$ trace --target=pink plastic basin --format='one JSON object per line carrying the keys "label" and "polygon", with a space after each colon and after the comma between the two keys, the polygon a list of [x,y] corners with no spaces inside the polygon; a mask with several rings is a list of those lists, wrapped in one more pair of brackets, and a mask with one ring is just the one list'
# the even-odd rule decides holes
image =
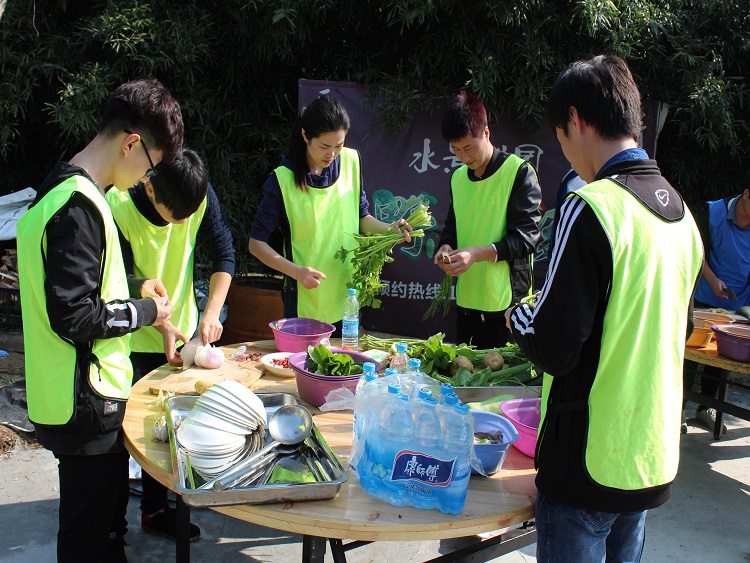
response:
{"label": "pink plastic basin", "polygon": [[325,338],[329,338],[335,329],[334,325],[310,318],[287,318],[268,323],[273,332],[277,350],[281,352],[299,352],[306,351],[309,345],[316,346]]}
{"label": "pink plastic basin", "polygon": [[[333,376],[313,373],[307,370],[307,363],[308,353],[304,351],[292,355],[289,359],[289,363],[295,374],[298,392],[302,399],[316,407],[320,407],[325,401],[325,397],[332,390],[344,387],[349,388],[353,394],[361,374],[346,376]],[[366,355],[354,351],[331,348],[332,352],[350,355],[356,363],[371,362],[376,363],[376,372],[380,369],[379,363]]]}
{"label": "pink plastic basin", "polygon": [[519,437],[512,445],[524,454],[533,458],[535,454],[540,418],[541,398],[520,398],[505,401],[501,403],[499,408],[501,413],[503,414],[511,421],[518,432]]}

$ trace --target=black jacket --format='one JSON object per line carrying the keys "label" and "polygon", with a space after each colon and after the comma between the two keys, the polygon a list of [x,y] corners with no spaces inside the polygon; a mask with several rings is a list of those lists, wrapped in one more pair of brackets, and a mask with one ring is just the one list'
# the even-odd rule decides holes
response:
{"label": "black jacket", "polygon": [[[554,378],[548,403],[573,403],[587,400],[599,365],[605,313],[608,305],[613,269],[610,241],[593,210],[580,198],[572,196],[563,204],[554,252],[550,259],[550,269],[537,307],[522,306],[514,309],[510,319],[514,338],[531,361]],[[538,490],[559,502],[585,509],[614,513],[646,510],[666,502],[670,494],[669,485],[634,491],[623,491],[604,487],[594,482],[585,468],[585,452],[588,424],[587,410],[580,410],[548,414],[541,429],[535,461],[539,471],[536,480]],[[669,220],[684,212],[682,198],[663,178],[654,160],[625,160],[600,171],[597,179],[617,174],[617,181],[625,186],[651,210]],[[663,211],[647,198],[654,198],[654,185],[671,192],[669,209]]]}
{"label": "black jacket", "polygon": [[[73,420],[63,426],[36,426],[37,440],[46,448],[56,453],[74,455],[95,455],[120,450],[122,446],[118,437],[120,430],[119,424],[102,426],[100,417],[94,411],[103,408],[102,401],[87,384],[90,361],[91,341],[122,336],[156,320],[156,305],[151,298],[126,300],[134,307],[117,308],[112,306],[124,301],[106,303],[98,297],[103,253],[105,248],[104,231],[101,215],[95,205],[83,195],[74,194],[66,204],[54,215],[46,226],[47,252],[45,263],[45,291],[47,302],[47,313],[51,328],[62,338],[73,343],[77,352],[75,373],[76,409]],[[74,175],[89,177],[85,170],[61,161],[39,187],[33,206],[62,181]]]}
{"label": "black jacket", "polygon": [[[542,193],[537,176],[531,165],[527,162],[520,166],[513,184],[506,212],[506,235],[500,241],[493,241],[497,251],[497,261],[507,261],[510,265],[514,304],[527,295],[533,281],[529,259],[542,239],[540,230]],[[444,227],[437,248],[447,244],[453,249],[457,249],[457,231],[454,207],[451,199]],[[470,168],[467,173],[470,181],[486,180],[501,167],[509,155],[495,148],[493,155],[482,179],[478,179]]]}

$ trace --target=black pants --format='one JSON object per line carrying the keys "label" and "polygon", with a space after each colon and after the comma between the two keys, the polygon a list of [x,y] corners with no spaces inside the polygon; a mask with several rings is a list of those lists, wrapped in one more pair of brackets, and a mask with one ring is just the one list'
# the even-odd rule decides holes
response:
{"label": "black pants", "polygon": [[106,561],[105,552],[110,532],[123,537],[127,530],[126,514],[129,495],[128,480],[128,452],[122,452],[98,455],[71,455],[55,454],[58,462],[60,489],[59,526],[57,546],[57,556],[60,563],[74,562],[78,563]]}
{"label": "black pants", "polygon": [[[142,487],[141,510],[144,513],[150,515],[156,513],[167,505],[168,489],[144,471],[142,471]],[[133,379],[133,384],[152,371],[163,365],[167,362],[166,355],[162,353],[134,353],[130,354],[134,372]]]}
{"label": "black pants", "polygon": [[485,349],[503,347],[509,342],[513,342],[512,336],[506,325],[504,312],[483,313],[478,311],[457,307],[457,343],[473,344],[478,349]]}

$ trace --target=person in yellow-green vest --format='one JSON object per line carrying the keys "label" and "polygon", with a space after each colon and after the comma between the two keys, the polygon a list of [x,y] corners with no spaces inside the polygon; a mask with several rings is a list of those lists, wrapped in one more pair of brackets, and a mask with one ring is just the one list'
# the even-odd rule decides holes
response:
{"label": "person in yellow-green vest", "polygon": [[[351,123],[348,112],[337,98],[323,94],[303,109],[295,125],[281,164],[262,186],[264,194],[252,225],[248,248],[261,262],[285,275],[283,295],[285,317],[302,317],[313,318],[334,324],[338,328],[333,336],[340,336],[344,302],[351,276],[351,258],[343,262],[334,255],[343,247],[351,250],[356,243],[350,233],[360,232],[383,233],[390,225],[371,216],[362,180],[360,156],[357,151],[343,146]],[[281,254],[268,243],[279,226],[283,237]],[[404,232],[407,243],[411,227],[402,219],[395,224],[398,232]]]}
{"label": "person in yellow-green vest", "polygon": [[640,561],[644,546],[646,511],[667,502],[678,469],[682,397],[682,371],[685,343],[692,329],[692,296],[701,271],[703,252],[699,231],[686,204],[637,142],[642,130],[641,95],[626,63],[616,56],[601,56],[571,64],[557,79],[550,94],[547,115],[564,154],[586,185],[569,194],[563,202],[547,278],[535,303],[517,305],[506,314],[516,342],[529,359],[544,370],[540,424],[535,458],[537,494],[536,505],[537,557],[540,562]]}
{"label": "person in yellow-green vest", "polygon": [[539,225],[541,218],[541,190],[536,172],[530,164],[514,154],[508,154],[492,146],[485,107],[477,96],[466,92],[461,92],[449,102],[442,119],[442,135],[463,165],[453,172],[450,181],[450,205],[434,261],[445,273],[456,277],[457,342],[470,343],[482,349],[505,346],[512,339],[505,322],[504,310],[529,294],[532,283],[531,258],[541,239]]}
{"label": "person in yellow-green vest", "polygon": [[109,96],[96,137],[67,162],[60,162],[41,184],[33,204],[18,222],[17,240],[25,353],[28,412],[40,444],[53,452],[59,463],[60,496],[57,559],[62,562],[125,561],[126,514],[128,499],[128,454],[122,442],[121,426],[131,386],[130,334],[145,326],[166,322],[173,306],[161,281],[140,279],[129,292],[116,226],[103,192],[110,185],[125,189],[144,175],[154,174],[155,164],[172,160],[182,144],[183,124],[179,105],[163,85],[155,80],[137,80],[121,85]]}
{"label": "person in yellow-green vest", "polygon": [[[191,149],[183,149],[170,164],[157,166],[157,174],[146,178],[128,191],[111,190],[106,194],[120,234],[125,267],[131,281],[146,277],[160,278],[174,303],[170,320],[157,327],[146,327],[131,336],[131,357],[134,383],[153,370],[165,364],[183,365],[176,347],[177,341],[187,342],[197,331],[204,345],[218,341],[224,331],[219,318],[234,272],[235,260],[231,231],[221,211],[216,193],[208,182],[206,170],[199,156]],[[174,538],[176,531],[175,511],[167,505],[167,489],[143,470],[142,475],[141,526],[144,531]],[[194,284],[195,249],[199,239],[204,245],[212,265],[207,302],[200,320]],[[200,529],[191,524],[190,540],[199,539]]]}

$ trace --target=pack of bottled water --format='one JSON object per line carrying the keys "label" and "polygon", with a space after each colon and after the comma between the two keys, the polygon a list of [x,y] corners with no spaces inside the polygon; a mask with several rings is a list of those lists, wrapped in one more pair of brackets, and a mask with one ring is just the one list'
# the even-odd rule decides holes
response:
{"label": "pack of bottled water", "polygon": [[402,506],[408,505],[426,509],[436,508],[445,513],[459,514],[464,506],[471,470],[471,461],[473,454],[473,421],[467,406],[460,403],[451,386],[444,385],[420,371],[419,359],[409,359],[407,369],[388,368],[382,378],[373,370],[364,374],[357,387],[352,453],[350,457],[350,464],[359,477],[362,488],[368,493],[393,505]]}

